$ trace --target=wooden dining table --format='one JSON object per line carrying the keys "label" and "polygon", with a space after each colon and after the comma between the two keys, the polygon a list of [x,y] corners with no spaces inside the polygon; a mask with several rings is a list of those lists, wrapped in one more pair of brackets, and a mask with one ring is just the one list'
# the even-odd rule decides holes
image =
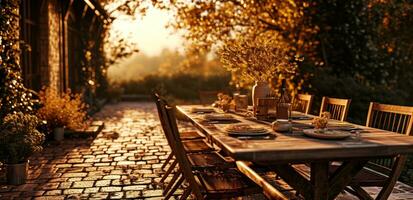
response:
{"label": "wooden dining table", "polygon": [[[413,137],[411,137],[386,131],[353,124],[349,124],[359,129],[359,136],[353,136],[340,140],[327,140],[308,137],[304,135],[302,130],[306,128],[310,128],[311,119],[302,119],[292,120],[293,130],[285,133],[273,131],[270,122],[258,120],[241,112],[234,112],[230,113],[239,124],[248,124],[256,126],[261,126],[271,130],[271,136],[265,139],[243,138],[232,137],[223,129],[230,124],[226,123],[208,122],[204,117],[205,113],[201,113],[193,112],[193,108],[203,107],[199,105],[182,105],[177,107],[177,110],[209,139],[215,145],[219,147],[227,155],[238,161],[245,161],[254,163],[261,166],[269,166],[287,183],[298,192],[306,199],[322,200],[333,199],[345,188],[356,175],[366,165],[368,161],[376,158],[389,157],[413,153]],[[310,167],[310,178],[307,178],[293,167],[293,164],[298,164],[305,163]],[[329,174],[329,165],[335,161],[343,164],[332,174]],[[331,121],[332,124],[346,122]],[[218,109],[214,109],[218,112],[223,112]]]}

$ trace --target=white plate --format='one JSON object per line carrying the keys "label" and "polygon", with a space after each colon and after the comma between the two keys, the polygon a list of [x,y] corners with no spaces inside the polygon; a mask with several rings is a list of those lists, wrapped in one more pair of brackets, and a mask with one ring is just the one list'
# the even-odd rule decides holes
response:
{"label": "white plate", "polygon": [[303,130],[304,134],[310,137],[312,137],[322,139],[332,139],[330,140],[337,139],[344,139],[352,135],[350,134],[352,133],[342,131],[330,130],[325,130],[324,132],[320,133],[320,130],[314,129],[307,129]]}

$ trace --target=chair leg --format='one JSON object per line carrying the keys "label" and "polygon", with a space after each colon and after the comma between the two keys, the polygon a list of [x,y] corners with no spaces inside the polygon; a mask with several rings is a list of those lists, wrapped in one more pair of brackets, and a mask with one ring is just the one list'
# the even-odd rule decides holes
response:
{"label": "chair leg", "polygon": [[173,157],[173,153],[171,152],[168,156],[167,158],[161,167],[161,170],[165,170],[164,169]]}
{"label": "chair leg", "polygon": [[164,188],[163,195],[166,195],[170,189],[174,184],[181,174],[181,172],[179,169],[174,175],[173,177],[166,187]]}
{"label": "chair leg", "polygon": [[358,185],[351,185],[351,189],[347,188],[345,190],[358,197],[359,199],[364,200],[374,200],[363,188]]}
{"label": "chair leg", "polygon": [[164,199],[164,200],[168,200],[175,192],[178,188],[183,182],[184,181],[184,177],[182,175],[175,184],[167,194]]}
{"label": "chair leg", "polygon": [[398,156],[395,161],[395,163],[399,163],[397,165],[393,166],[393,170],[392,168],[393,173],[391,177],[387,180],[379,194],[377,195],[376,200],[387,200],[390,195],[391,194],[396,183],[403,169],[405,163],[407,159],[407,156],[405,155],[401,156]]}
{"label": "chair leg", "polygon": [[191,193],[192,191],[190,187],[187,187],[184,191],[180,198],[180,200],[186,200]]}
{"label": "chair leg", "polygon": [[159,182],[159,183],[163,183],[175,167],[177,165],[177,161],[175,159],[173,162],[165,173],[162,177],[160,181]]}

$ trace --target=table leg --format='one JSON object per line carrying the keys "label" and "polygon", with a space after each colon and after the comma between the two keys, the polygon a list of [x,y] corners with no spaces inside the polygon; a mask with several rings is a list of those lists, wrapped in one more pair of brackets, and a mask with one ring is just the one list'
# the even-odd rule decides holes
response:
{"label": "table leg", "polygon": [[311,163],[311,174],[310,178],[313,189],[312,199],[315,200],[326,200],[328,199],[329,191],[329,185],[328,172],[329,162],[325,161],[320,161],[322,162],[317,162]]}

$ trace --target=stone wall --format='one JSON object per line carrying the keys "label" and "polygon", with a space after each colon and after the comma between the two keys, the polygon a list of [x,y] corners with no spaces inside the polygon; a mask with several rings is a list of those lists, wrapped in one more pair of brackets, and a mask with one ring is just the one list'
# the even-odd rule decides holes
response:
{"label": "stone wall", "polygon": [[41,8],[41,13],[39,21],[40,30],[39,37],[40,41],[39,46],[41,54],[40,59],[41,81],[42,85],[51,87],[59,91],[60,91],[61,87],[62,78],[60,74],[61,66],[61,62],[62,58],[60,52],[62,44],[61,43],[62,39],[61,38],[61,28],[60,24],[62,19],[58,0],[45,0],[44,4]]}

